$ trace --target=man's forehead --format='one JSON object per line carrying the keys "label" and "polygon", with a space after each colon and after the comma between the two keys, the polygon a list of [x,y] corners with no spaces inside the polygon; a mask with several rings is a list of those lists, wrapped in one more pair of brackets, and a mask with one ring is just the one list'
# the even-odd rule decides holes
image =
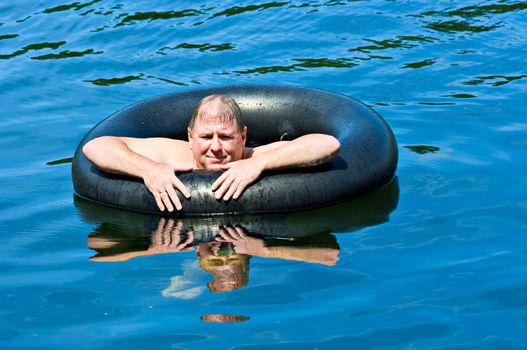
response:
{"label": "man's forehead", "polygon": [[195,128],[197,127],[207,129],[219,129],[226,130],[237,129],[234,120],[224,116],[214,116],[200,115],[197,119],[194,126]]}

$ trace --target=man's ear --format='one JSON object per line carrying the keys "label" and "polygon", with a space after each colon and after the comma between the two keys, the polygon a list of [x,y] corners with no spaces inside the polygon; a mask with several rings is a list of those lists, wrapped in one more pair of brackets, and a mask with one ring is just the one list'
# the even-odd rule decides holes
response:
{"label": "man's ear", "polygon": [[187,133],[188,141],[191,148],[192,146],[192,132],[191,128],[187,128]]}
{"label": "man's ear", "polygon": [[245,145],[245,144],[247,136],[247,128],[248,127],[244,126],[242,132],[242,140],[244,147]]}

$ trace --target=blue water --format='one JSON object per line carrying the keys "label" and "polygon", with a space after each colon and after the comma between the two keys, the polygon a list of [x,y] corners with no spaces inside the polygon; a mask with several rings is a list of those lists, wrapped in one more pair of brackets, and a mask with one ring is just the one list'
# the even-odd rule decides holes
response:
{"label": "blue water", "polygon": [[[0,245],[0,347],[7,349],[258,349],[271,347],[281,349],[524,349],[527,342],[527,205],[526,194],[527,124],[525,112],[527,97],[527,1],[309,1],[252,2],[94,1],[82,0],[75,2],[45,1],[0,2]],[[214,293],[206,286],[213,276],[199,267],[195,250],[135,257],[125,262],[102,262],[96,258],[149,250],[160,226],[159,219],[84,205],[73,197],[69,160],[82,136],[103,117],[136,101],[169,92],[236,83],[279,83],[325,89],[357,97],[380,113],[391,126],[398,140],[400,157],[394,194],[372,196],[330,211],[339,224],[293,240],[255,238],[291,258],[294,252],[318,251],[309,259],[250,258],[246,285],[229,292]],[[327,211],[318,216],[297,214],[296,223],[326,223]],[[169,289],[173,280],[186,282],[183,294]]]}

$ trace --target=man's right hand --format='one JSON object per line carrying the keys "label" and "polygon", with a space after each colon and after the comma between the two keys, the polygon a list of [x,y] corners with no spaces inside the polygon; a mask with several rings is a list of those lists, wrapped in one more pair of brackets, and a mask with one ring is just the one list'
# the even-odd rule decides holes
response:
{"label": "man's right hand", "polygon": [[155,163],[150,165],[143,176],[144,183],[148,189],[153,195],[160,211],[169,210],[167,211],[172,212],[175,206],[176,210],[182,210],[182,205],[178,197],[175,189],[179,190],[186,198],[190,198],[190,193],[186,186],[179,180],[175,174],[175,172],[183,172],[192,170],[191,166],[188,167],[161,163]]}

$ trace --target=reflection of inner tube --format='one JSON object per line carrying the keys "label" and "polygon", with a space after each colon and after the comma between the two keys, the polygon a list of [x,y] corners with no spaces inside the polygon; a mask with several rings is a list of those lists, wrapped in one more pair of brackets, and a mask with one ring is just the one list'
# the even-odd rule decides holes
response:
{"label": "reflection of inner tube", "polygon": [[[215,241],[220,227],[240,226],[249,234],[255,236],[291,238],[307,237],[332,232],[351,232],[362,228],[381,224],[389,220],[390,213],[397,207],[399,196],[399,189],[397,177],[386,186],[374,192],[341,204],[301,212],[258,215],[231,215],[202,217],[190,217],[178,219],[182,222],[181,231],[185,232],[189,230],[193,230],[195,243]],[[159,225],[160,217],[153,215],[134,213],[128,211],[104,207],[76,197],[74,203],[82,220],[87,223],[97,225],[90,236],[110,239],[125,246],[118,249],[131,249],[150,244],[151,235]]]}
{"label": "reflection of inner tube", "polygon": [[240,199],[227,202],[216,200],[210,188],[217,176],[216,172],[195,171],[178,175],[191,191],[191,199],[187,200],[180,196],[184,208],[182,214],[194,215],[274,212],[291,211],[319,207],[343,201],[385,185],[393,178],[397,163],[397,146],[391,130],[379,115],[361,103],[349,97],[324,91],[295,87],[273,86],[233,86],[164,95],[138,103],[114,114],[100,123],[87,134],[78,147],[73,160],[72,175],[75,192],[81,197],[114,207],[152,213],[160,213],[153,198],[140,180],[104,173],[91,164],[82,153],[82,146],[95,137],[107,135],[137,137],[168,137],[186,140],[186,129],[193,109],[200,99],[211,94],[223,94],[234,98],[240,106],[243,118],[249,130],[247,146],[256,146],[284,139],[293,139],[309,133],[323,133],[335,136],[341,143],[341,154],[331,164],[315,168],[270,173],[247,189]]}

